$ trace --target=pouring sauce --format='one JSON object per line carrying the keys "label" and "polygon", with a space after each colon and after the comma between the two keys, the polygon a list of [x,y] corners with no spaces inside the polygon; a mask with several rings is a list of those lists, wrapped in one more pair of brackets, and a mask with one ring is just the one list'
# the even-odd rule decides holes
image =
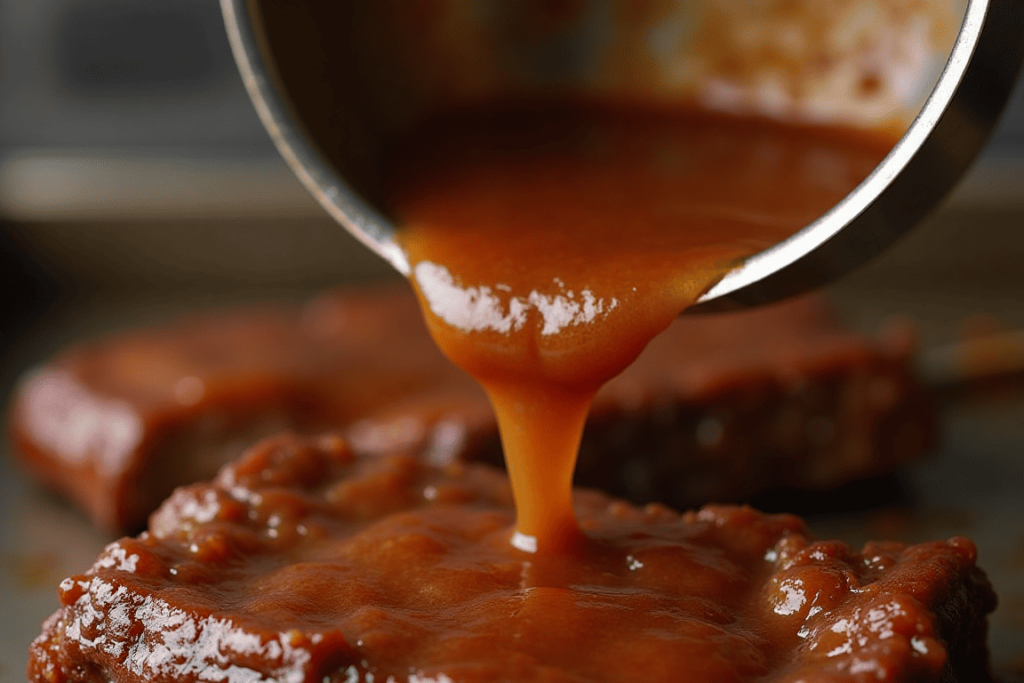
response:
{"label": "pouring sauce", "polygon": [[592,398],[602,384],[626,368],[658,333],[741,260],[788,237],[836,204],[869,174],[887,154],[893,141],[884,136],[712,114],[694,109],[640,110],[597,105],[565,104],[540,108],[521,107],[467,112],[427,122],[409,141],[394,166],[389,192],[411,268],[411,277],[432,335],[447,356],[482,383],[497,416],[518,515],[512,543],[526,552],[567,553],[584,541],[573,512],[571,481],[579,443]]}
{"label": "pouring sauce", "polygon": [[89,572],[61,582],[61,607],[32,646],[28,677],[39,683],[170,680],[186,683],[247,680],[344,681],[792,681],[874,677],[879,680],[974,680],[985,677],[985,616],[996,604],[968,539],[913,546],[868,544],[861,553],[835,541],[813,542],[795,516],[765,516],[748,508],[711,506],[681,516],[657,505],[638,509],[593,492],[580,492],[574,517],[569,480],[590,398],[600,384],[628,364],[650,338],[742,256],[786,235],[837,199],[872,167],[885,146],[851,135],[684,114],[632,114],[598,111],[559,120],[523,116],[451,121],[424,133],[395,178],[396,209],[406,221],[405,245],[431,329],[447,353],[477,377],[490,395],[501,424],[517,509],[512,547],[508,539],[513,517],[506,480],[489,467],[457,463],[433,468],[417,450],[361,454],[342,438],[286,435],[262,442],[211,482],[181,489],[151,518],[150,533],[112,543]]}

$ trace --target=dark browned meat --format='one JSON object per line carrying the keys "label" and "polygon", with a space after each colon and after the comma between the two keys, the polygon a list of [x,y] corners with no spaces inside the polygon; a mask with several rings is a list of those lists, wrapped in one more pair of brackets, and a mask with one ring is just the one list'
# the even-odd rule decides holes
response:
{"label": "dark browned meat", "polygon": [[8,422],[15,450],[36,476],[83,507],[97,524],[112,530],[141,528],[147,515],[178,485],[208,478],[257,439],[288,428],[316,429],[366,416],[402,397],[422,392],[457,373],[437,352],[424,332],[415,303],[404,290],[350,291],[343,297],[327,297],[303,308],[263,307],[196,315],[163,325],[128,331],[73,347],[27,377],[13,403]]}
{"label": "dark browned meat", "polygon": [[[869,340],[838,325],[819,298],[811,297],[740,313],[680,318],[650,344],[634,364],[600,390],[588,419],[574,481],[639,503],[660,502],[682,509],[712,502],[736,502],[780,487],[824,491],[861,478],[892,473],[929,450],[936,441],[937,421],[930,395],[912,374],[910,344]],[[425,401],[413,397],[354,425],[350,436],[362,444],[387,446],[397,439],[426,434],[436,462],[453,453],[498,465],[502,457],[489,407],[447,391]]]}
{"label": "dark browned meat", "polygon": [[745,507],[711,507],[681,515],[657,504],[638,509],[595,492],[577,491],[576,510],[587,539],[569,554],[535,555],[516,550],[509,543],[514,514],[506,478],[488,466],[463,464],[434,468],[415,452],[357,456],[340,437],[279,437],[263,442],[209,483],[179,489],[151,519],[149,532],[109,545],[89,572],[62,581],[59,608],[32,647],[28,679],[37,683],[292,681],[610,681],[905,682],[986,681],[985,619],[995,600],[966,538],[916,545],[873,543],[858,551],[840,542],[812,540],[796,516],[762,514]]}
{"label": "dark browned meat", "polygon": [[[443,358],[429,339],[412,296],[404,290],[331,292],[301,309],[243,309],[195,316],[160,326],[119,333],[71,348],[29,376],[22,384],[9,418],[13,444],[24,462],[40,479],[81,505],[100,526],[135,530],[175,486],[207,478],[259,437],[287,428],[307,431],[352,425],[351,436],[363,447],[387,450],[404,441],[425,440],[431,460],[476,459],[500,463],[501,451],[490,407],[478,386]],[[640,501],[659,500],[679,507],[739,499],[781,485],[821,489],[893,469],[929,448],[935,431],[929,399],[909,374],[908,349],[892,349],[844,330],[826,314],[820,301],[812,298],[747,313],[678,319],[636,362],[599,394],[584,440],[576,481]]]}

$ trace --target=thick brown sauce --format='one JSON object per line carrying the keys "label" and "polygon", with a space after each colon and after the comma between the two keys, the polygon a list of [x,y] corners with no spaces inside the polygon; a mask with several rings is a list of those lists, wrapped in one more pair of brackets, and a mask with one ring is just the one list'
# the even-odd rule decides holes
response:
{"label": "thick brown sauce", "polygon": [[402,240],[429,328],[445,354],[484,385],[497,415],[517,510],[515,545],[528,551],[563,552],[582,539],[573,513],[571,481],[578,447],[590,403],[599,386],[628,366],[653,337],[743,258],[789,236],[831,207],[867,176],[892,146],[888,138],[687,111],[660,112],[564,106],[538,110],[499,110],[448,117],[422,128],[396,162],[390,190],[395,212],[403,225]]}

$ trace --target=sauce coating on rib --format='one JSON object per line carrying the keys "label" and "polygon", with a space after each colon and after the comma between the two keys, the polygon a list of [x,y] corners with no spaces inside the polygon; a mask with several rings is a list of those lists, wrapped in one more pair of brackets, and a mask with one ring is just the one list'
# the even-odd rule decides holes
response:
{"label": "sauce coating on rib", "polygon": [[837,541],[813,541],[795,516],[762,514],[748,508],[712,506],[680,515],[658,505],[635,508],[594,491],[580,491],[576,504],[580,525],[592,541],[578,553],[525,555],[507,543],[514,512],[507,479],[491,467],[457,463],[441,468],[429,465],[418,448],[384,454],[359,452],[335,434],[312,438],[283,435],[261,442],[210,482],[179,488],[152,518],[148,533],[109,544],[90,570],[60,583],[60,606],[32,647],[27,679],[35,683],[370,683],[383,681],[485,683],[610,683],[614,682],[821,683],[984,681],[986,677],[985,616],[996,605],[990,586],[975,565],[976,549],[966,538],[911,546],[872,542],[859,551]]}
{"label": "sauce coating on rib", "polygon": [[784,239],[821,215],[858,185],[884,157],[892,143],[888,138],[715,115],[696,111],[631,111],[612,107],[560,105],[549,107],[480,111],[439,119],[421,128],[396,162],[390,190],[394,211],[404,227],[401,238],[429,327],[442,350],[483,385],[496,412],[517,509],[515,544],[526,551],[562,552],[582,540],[573,514],[571,483],[577,450],[591,400],[600,386],[628,366],[653,337],[742,259]]}

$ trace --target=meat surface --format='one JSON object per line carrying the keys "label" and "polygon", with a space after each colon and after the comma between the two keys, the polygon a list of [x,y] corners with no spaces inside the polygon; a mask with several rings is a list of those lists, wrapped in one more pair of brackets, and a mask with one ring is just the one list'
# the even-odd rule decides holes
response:
{"label": "meat surface", "polygon": [[429,465],[416,448],[361,454],[338,436],[302,437],[286,435],[264,441],[210,482],[180,489],[152,516],[148,532],[110,544],[89,571],[60,583],[60,606],[32,646],[28,680],[39,683],[282,681],[669,681],[760,682],[987,681],[986,618],[996,601],[976,562],[974,546],[964,538],[912,546],[873,542],[858,550],[836,541],[815,541],[794,515],[764,515],[746,507],[712,506],[680,515],[659,504],[638,508],[591,491],[576,491],[576,511],[587,538],[571,554],[526,554],[509,544],[514,513],[507,481],[498,470],[476,464]]}
{"label": "meat surface", "polygon": [[165,324],[120,332],[72,347],[26,377],[14,399],[8,418],[13,448],[34,475],[82,507],[97,524],[110,530],[140,529],[148,515],[176,486],[208,478],[259,438],[290,428],[310,430],[346,423],[445,381],[456,372],[440,357],[423,330],[414,301],[402,290],[349,291],[341,298],[326,298],[303,307],[263,306],[191,315]]}
{"label": "meat surface", "polygon": [[[257,439],[286,428],[306,432],[345,427],[362,448],[387,451],[408,441],[425,441],[424,453],[434,463],[476,459],[500,465],[501,449],[489,404],[477,385],[443,358],[429,338],[412,295],[401,289],[331,291],[302,307],[260,307],[199,314],[151,327],[120,332],[70,348],[24,378],[9,413],[9,428],[16,453],[37,478],[74,500],[103,528],[135,531],[176,486],[208,478]],[[681,508],[715,501],[736,501],[779,486],[824,490],[862,477],[891,472],[928,449],[936,431],[929,397],[911,375],[909,347],[869,340],[836,324],[818,298],[808,298],[744,313],[680,318],[599,394],[584,437],[576,481],[640,502],[658,500]]]}

